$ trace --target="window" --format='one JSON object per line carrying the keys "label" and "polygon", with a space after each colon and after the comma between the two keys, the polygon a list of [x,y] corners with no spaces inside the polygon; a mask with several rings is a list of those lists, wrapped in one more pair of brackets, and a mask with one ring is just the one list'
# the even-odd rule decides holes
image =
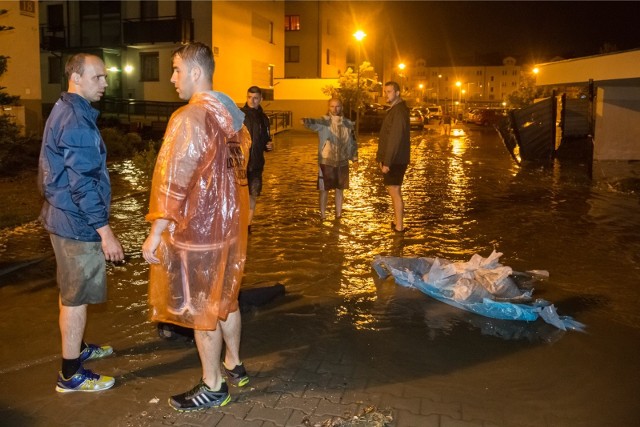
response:
{"label": "window", "polygon": [[285,62],[291,62],[296,63],[300,62],[300,57],[299,46],[286,46],[285,49]]}
{"label": "window", "polygon": [[158,18],[158,0],[144,0],[140,2],[140,16],[141,20],[146,20]]}
{"label": "window", "polygon": [[300,16],[298,15],[286,15],[285,18],[285,31],[299,31],[300,29]]}
{"label": "window", "polygon": [[263,40],[269,43],[273,43],[273,22],[267,18],[263,16],[253,12],[252,17],[252,36]]}
{"label": "window", "polygon": [[48,58],[48,69],[49,67],[48,82],[51,84],[58,84],[62,82],[62,62],[60,57],[52,56]]}
{"label": "window", "polygon": [[329,65],[330,65],[335,62],[333,59],[335,55],[333,53],[330,49],[326,49],[326,64]]}
{"label": "window", "polygon": [[140,54],[140,66],[141,72],[140,77],[140,81],[159,81],[159,52],[145,52]]}
{"label": "window", "polygon": [[47,9],[48,31],[55,32],[64,30],[63,5],[59,4],[60,5],[48,5]]}

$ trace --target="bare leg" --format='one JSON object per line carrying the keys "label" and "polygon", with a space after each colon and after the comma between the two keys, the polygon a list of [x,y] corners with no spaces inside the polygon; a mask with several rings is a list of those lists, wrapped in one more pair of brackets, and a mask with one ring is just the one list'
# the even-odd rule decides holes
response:
{"label": "bare leg", "polygon": [[386,187],[389,194],[392,200],[394,212],[396,228],[397,231],[400,231],[404,229],[403,220],[404,208],[404,204],[401,191],[401,187],[397,185],[391,185]]}
{"label": "bare leg", "polygon": [[220,321],[219,323],[225,347],[225,352],[224,363],[227,369],[232,369],[241,362],[239,352],[241,333],[241,318],[240,309],[234,312],[229,314],[226,321]]}
{"label": "bare leg", "polygon": [[324,219],[326,215],[326,211],[328,196],[328,192],[324,190],[320,190],[319,198],[321,219]]}
{"label": "bare leg", "polygon": [[335,192],[335,200],[336,218],[340,218],[341,216],[343,200],[343,190],[341,189],[336,189]]}
{"label": "bare leg", "polygon": [[59,324],[62,340],[62,357],[66,359],[75,359],[79,357],[81,344],[84,335],[87,313],[87,305],[75,306],[64,306],[59,299],[59,307],[60,311],[59,318]]}
{"label": "bare leg", "polygon": [[250,199],[249,197],[250,202],[249,219],[248,224],[250,225],[252,224],[252,220],[254,213],[257,200],[257,197],[255,196],[250,195]]}
{"label": "bare leg", "polygon": [[208,387],[213,390],[219,390],[221,386],[222,380],[220,369],[220,359],[222,348],[222,334],[219,322],[218,327],[215,331],[195,330],[194,333],[195,340],[201,362],[203,374],[202,376],[203,380]]}

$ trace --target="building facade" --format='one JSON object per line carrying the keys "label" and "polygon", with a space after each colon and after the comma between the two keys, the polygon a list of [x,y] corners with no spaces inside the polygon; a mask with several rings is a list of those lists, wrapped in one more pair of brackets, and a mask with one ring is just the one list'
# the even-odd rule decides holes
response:
{"label": "building facade", "polygon": [[39,2],[41,47],[40,59],[42,79],[43,102],[50,107],[65,87],[64,63],[71,54],[82,51],[96,54],[103,58],[108,70],[108,86],[103,102],[120,102],[131,100],[150,102],[179,102],[175,89],[169,82],[172,72],[170,59],[172,51],[182,43],[200,40],[212,47],[216,64],[213,83],[215,89],[223,91],[239,103],[244,101],[247,87],[257,85],[264,89],[268,98],[273,90],[273,78],[284,76],[284,1],[235,2],[231,1],[75,1],[43,0]]}
{"label": "building facade", "polygon": [[422,102],[441,105],[446,108],[458,106],[500,106],[507,102],[507,97],[520,88],[523,67],[516,64],[516,59],[512,57],[506,57],[501,65],[491,66],[451,66],[447,67],[429,66],[424,59],[419,59],[406,67],[406,80],[404,86],[413,102]]}
{"label": "building facade", "polygon": [[7,57],[6,64],[6,71],[0,78],[0,86],[4,87],[3,91],[12,96],[20,96],[19,106],[5,106],[0,113],[11,116],[13,121],[22,127],[23,134],[27,136],[42,133],[42,121],[41,106],[42,98],[41,91],[38,49],[39,38],[38,33],[38,10],[36,1],[0,1],[0,10],[6,11],[0,17],[0,24],[4,29],[0,34],[0,55]]}

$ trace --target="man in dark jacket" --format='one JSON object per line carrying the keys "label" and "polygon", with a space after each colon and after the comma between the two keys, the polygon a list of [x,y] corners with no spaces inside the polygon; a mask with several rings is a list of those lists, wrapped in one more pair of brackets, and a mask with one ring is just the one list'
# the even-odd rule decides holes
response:
{"label": "man in dark jacket", "polygon": [[262,92],[260,88],[256,86],[252,86],[248,89],[247,96],[247,101],[241,110],[245,113],[245,118],[244,123],[249,131],[252,141],[247,169],[247,174],[250,198],[249,229],[250,229],[255,209],[256,201],[262,190],[262,175],[265,163],[264,152],[272,150],[272,145],[270,131],[269,119],[264,112],[260,104],[262,100]]}
{"label": "man in dark jacket", "polygon": [[398,83],[391,81],[385,84],[384,93],[391,107],[384,118],[379,136],[379,141],[376,159],[382,171],[386,188],[392,200],[395,221],[390,224],[395,233],[403,233],[406,229],[403,222],[404,212],[404,204],[402,196],[401,187],[406,170],[410,160],[410,143],[409,132],[410,128],[409,117],[409,109],[400,96],[400,89]]}
{"label": "man in dark jacket", "polygon": [[79,53],[70,57],[65,66],[65,73],[68,78],[68,92],[64,92],[53,108],[45,126],[39,163],[39,184],[45,200],[40,217],[45,229],[49,232],[57,264],[57,280],[59,288],[59,324],[62,340],[62,368],[58,376],[56,391],[63,393],[76,391],[93,392],[111,388],[115,381],[113,377],[96,374],[82,366],[83,362],[108,356],[113,353],[112,347],[87,344],[83,341],[87,315],[87,305],[106,302],[106,261],[121,261],[124,257],[123,248],[111,229],[109,223],[111,188],[106,163],[106,148],[96,124],[98,113],[91,105],[102,97],[107,86],[105,65],[99,57],[89,54]]}

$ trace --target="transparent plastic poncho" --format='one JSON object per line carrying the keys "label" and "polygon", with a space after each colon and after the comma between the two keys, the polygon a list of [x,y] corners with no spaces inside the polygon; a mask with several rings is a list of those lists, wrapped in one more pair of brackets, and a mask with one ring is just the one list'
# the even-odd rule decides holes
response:
{"label": "transparent plastic poncho", "polygon": [[238,115],[243,115],[235,105],[226,102],[227,106],[220,101],[220,93],[205,92],[195,94],[187,105],[177,110],[170,119],[157,160],[153,176],[149,212],[145,219],[151,222],[161,218],[170,220],[157,251],[160,264],[151,265],[150,272],[149,300],[152,307],[151,320],[159,322],[167,322],[195,329],[215,330],[219,319],[225,320],[230,312],[238,310],[238,295],[246,257],[249,207],[249,199],[246,173],[250,136]]}

